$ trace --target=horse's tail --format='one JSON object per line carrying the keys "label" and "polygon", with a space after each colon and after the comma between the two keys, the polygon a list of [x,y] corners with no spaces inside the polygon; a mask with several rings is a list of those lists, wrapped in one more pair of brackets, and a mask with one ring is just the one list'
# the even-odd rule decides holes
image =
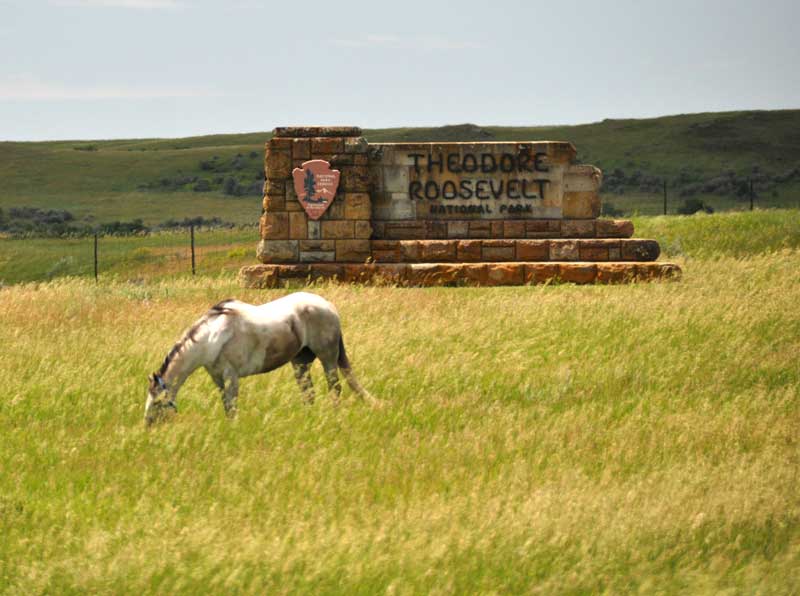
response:
{"label": "horse's tail", "polygon": [[337,363],[351,389],[359,395],[366,402],[373,406],[379,406],[383,403],[371,395],[359,382],[356,378],[353,372],[348,358],[346,352],[342,336],[340,334],[339,345],[339,355]]}

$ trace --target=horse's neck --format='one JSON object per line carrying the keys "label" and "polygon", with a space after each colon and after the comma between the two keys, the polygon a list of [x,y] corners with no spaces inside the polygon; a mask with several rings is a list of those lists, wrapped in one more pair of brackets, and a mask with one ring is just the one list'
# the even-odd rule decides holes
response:
{"label": "horse's neck", "polygon": [[163,376],[164,381],[169,388],[171,392],[176,393],[189,375],[202,365],[199,357],[200,347],[197,341],[190,341],[185,343],[177,353],[172,358]]}

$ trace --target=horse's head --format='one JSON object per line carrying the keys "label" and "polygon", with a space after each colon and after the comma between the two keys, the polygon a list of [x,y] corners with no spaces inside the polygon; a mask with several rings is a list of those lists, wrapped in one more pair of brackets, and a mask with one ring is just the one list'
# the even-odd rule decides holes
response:
{"label": "horse's head", "polygon": [[149,426],[155,423],[164,421],[174,416],[177,412],[177,407],[174,401],[170,395],[166,383],[159,373],[154,373],[148,377],[149,384],[144,416],[146,425]]}

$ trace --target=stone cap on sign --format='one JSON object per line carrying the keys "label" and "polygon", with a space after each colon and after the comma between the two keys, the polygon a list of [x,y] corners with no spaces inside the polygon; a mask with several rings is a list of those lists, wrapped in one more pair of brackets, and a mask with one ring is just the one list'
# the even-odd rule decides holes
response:
{"label": "stone cap on sign", "polygon": [[276,127],[273,131],[273,137],[280,137],[309,138],[318,137],[358,137],[362,135],[362,131],[360,127],[346,126],[304,126],[300,127]]}

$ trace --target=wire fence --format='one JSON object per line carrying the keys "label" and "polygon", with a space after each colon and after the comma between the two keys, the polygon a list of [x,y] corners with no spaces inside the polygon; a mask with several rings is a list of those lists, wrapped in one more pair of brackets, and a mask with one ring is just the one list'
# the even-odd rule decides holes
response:
{"label": "wire fence", "polygon": [[601,191],[602,203],[602,215],[612,217],[629,217],[639,215],[690,215],[697,212],[708,212],[744,211],[759,208],[800,208],[800,194],[791,189],[778,190],[759,188],[758,184],[752,180],[748,180],[743,188],[736,194],[706,193],[688,193],[684,187],[673,188],[667,182],[662,182],[647,191],[638,190],[624,191],[617,189],[613,191]]}
{"label": "wire fence", "polygon": [[[103,235],[72,237],[0,237],[0,285],[18,283],[44,281],[67,276],[92,278],[98,281],[115,278],[137,280],[197,275],[208,276],[236,273],[242,266],[256,263],[255,250],[259,235],[257,226],[211,227],[193,225],[175,229],[124,235]],[[687,215],[697,212],[745,211],[754,209],[785,208],[800,208],[800,193],[778,195],[773,192],[761,192],[751,183],[745,192],[735,196],[714,194],[683,196],[679,189],[671,189],[668,184],[662,184],[658,192],[601,193],[602,217],[621,218],[642,215]]]}
{"label": "wire fence", "polygon": [[193,226],[185,229],[123,236],[106,235],[54,238],[31,237],[23,238],[4,238],[0,242],[0,284],[42,281],[66,276],[91,278],[99,281],[107,278],[144,279],[199,275],[218,275],[235,272],[243,265],[254,263],[258,232],[257,227],[250,226],[231,228],[197,228]]}

